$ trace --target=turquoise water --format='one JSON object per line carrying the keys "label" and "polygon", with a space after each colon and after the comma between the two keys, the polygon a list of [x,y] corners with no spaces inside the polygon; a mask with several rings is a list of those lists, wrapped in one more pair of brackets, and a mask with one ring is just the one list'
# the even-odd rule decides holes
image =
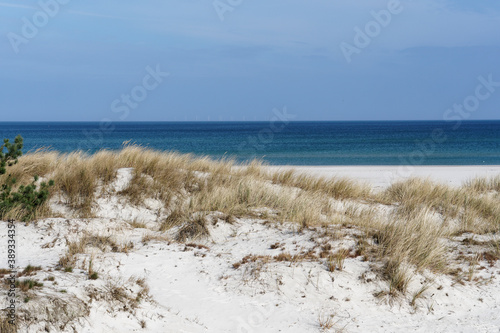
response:
{"label": "turquoise water", "polygon": [[0,122],[0,138],[11,138],[20,133],[24,138],[26,151],[45,147],[64,152],[80,149],[91,153],[102,149],[119,150],[126,140],[159,150],[169,150],[200,155],[207,155],[217,158],[224,156],[233,157],[240,161],[261,158],[270,164],[281,165],[409,165],[500,165],[500,121],[468,121],[461,124],[435,121],[415,122],[391,122],[292,122],[288,123],[252,122],[211,122],[113,123],[109,124],[52,122],[41,123],[13,122]]}

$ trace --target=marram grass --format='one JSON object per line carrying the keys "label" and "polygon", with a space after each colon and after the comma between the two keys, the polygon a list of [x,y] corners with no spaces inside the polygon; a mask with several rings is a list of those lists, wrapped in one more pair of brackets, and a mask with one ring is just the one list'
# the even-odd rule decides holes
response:
{"label": "marram grass", "polygon": [[[20,184],[29,182],[35,174],[55,181],[55,186],[51,190],[51,202],[60,201],[82,218],[94,217],[98,197],[116,195],[134,205],[142,205],[145,199],[152,198],[160,201],[166,213],[159,217],[157,232],[165,232],[175,227],[179,230],[176,241],[185,241],[208,236],[211,214],[222,214],[228,222],[240,217],[253,217],[297,224],[297,230],[334,224],[349,225],[362,231],[367,239],[359,241],[366,246],[369,237],[376,248],[368,258],[382,263],[382,273],[390,283],[389,293],[406,292],[410,271],[430,270],[439,273],[447,273],[450,253],[445,241],[456,235],[466,232],[481,234],[498,232],[500,224],[500,196],[499,178],[470,180],[461,187],[455,188],[421,179],[411,179],[393,184],[382,192],[374,193],[368,185],[350,179],[338,178],[319,178],[290,171],[270,172],[262,162],[256,161],[239,166],[232,160],[215,160],[170,152],[161,152],[138,146],[128,146],[119,151],[103,151],[90,155],[80,152],[67,154],[39,151],[24,156],[8,171],[18,178]],[[114,191],[112,185],[120,168],[131,168],[132,178],[128,185],[119,191]],[[85,243],[74,243],[61,265],[70,265],[74,254],[85,250]],[[36,213],[36,218],[53,217],[48,203]],[[14,218],[23,212],[11,211],[1,218]],[[264,217],[255,211],[267,211]]]}

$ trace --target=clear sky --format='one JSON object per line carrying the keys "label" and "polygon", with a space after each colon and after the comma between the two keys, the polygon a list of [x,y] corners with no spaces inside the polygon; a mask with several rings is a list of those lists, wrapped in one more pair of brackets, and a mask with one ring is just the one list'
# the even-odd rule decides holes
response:
{"label": "clear sky", "polygon": [[[132,121],[209,120],[266,120],[273,116],[273,109],[286,107],[295,120],[416,120],[461,117],[465,119],[500,119],[500,0],[400,0],[328,0],[84,0],[0,0],[0,121],[98,121],[103,119]],[[469,111],[460,112],[452,106],[467,102]]]}

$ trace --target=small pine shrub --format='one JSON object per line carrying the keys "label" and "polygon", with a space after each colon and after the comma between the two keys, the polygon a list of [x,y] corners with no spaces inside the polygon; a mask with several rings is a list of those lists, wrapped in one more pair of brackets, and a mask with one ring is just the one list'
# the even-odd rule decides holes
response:
{"label": "small pine shrub", "polygon": [[[23,140],[21,136],[17,136],[14,141],[14,143],[10,143],[10,139],[4,139],[4,144],[0,148],[0,175],[6,174],[6,166],[11,166],[17,163],[19,158],[22,154]],[[3,153],[6,148],[7,152]]]}
{"label": "small pine shrub", "polygon": [[[26,221],[35,218],[37,209],[43,205],[49,198],[49,188],[55,184],[52,179],[48,183],[42,182],[38,188],[35,183],[39,180],[38,176],[34,176],[32,183],[28,185],[20,185],[16,191],[12,190],[16,183],[16,179],[9,174],[0,186],[0,218],[4,218],[10,212],[14,210],[20,211],[20,219]],[[4,143],[0,147],[0,176],[6,174],[7,168],[17,163],[19,158],[22,154],[23,140],[22,136],[17,136],[12,144],[8,139],[4,139]]]}

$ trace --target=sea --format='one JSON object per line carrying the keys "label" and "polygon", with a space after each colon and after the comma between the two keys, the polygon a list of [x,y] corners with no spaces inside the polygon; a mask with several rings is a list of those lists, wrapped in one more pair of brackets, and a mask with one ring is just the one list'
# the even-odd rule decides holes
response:
{"label": "sea", "polygon": [[81,150],[91,154],[101,150],[119,150],[125,145],[135,144],[157,150],[192,154],[198,156],[208,156],[215,159],[232,158],[239,162],[246,162],[256,158],[272,165],[500,165],[500,120],[490,121],[469,121],[455,122],[433,121],[376,121],[342,122],[329,121],[311,122],[107,122],[0,122],[0,138],[13,138],[18,134],[24,138],[24,153],[30,153],[42,148],[66,153]]}

